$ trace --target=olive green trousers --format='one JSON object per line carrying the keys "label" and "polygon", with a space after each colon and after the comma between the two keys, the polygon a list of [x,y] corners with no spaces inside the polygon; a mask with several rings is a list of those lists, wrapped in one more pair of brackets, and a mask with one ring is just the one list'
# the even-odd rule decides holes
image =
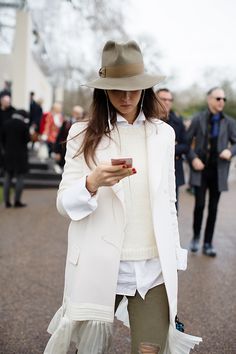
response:
{"label": "olive green trousers", "polygon": [[[143,300],[137,291],[135,296],[127,296],[128,302],[128,309],[130,325],[131,341],[131,353],[134,354],[143,353],[140,350],[140,343],[150,343],[160,348],[160,350],[155,352],[160,354],[164,352],[169,326],[169,309],[165,285],[161,284],[149,290]],[[123,297],[122,295],[116,295],[115,312]]]}

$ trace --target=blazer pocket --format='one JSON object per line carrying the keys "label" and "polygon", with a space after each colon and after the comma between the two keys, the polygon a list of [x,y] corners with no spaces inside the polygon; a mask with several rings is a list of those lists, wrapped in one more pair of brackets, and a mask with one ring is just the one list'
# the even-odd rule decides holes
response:
{"label": "blazer pocket", "polygon": [[71,245],[71,246],[68,251],[68,258],[69,262],[75,265],[79,264],[78,263],[80,252],[80,250],[78,246],[76,245]]}

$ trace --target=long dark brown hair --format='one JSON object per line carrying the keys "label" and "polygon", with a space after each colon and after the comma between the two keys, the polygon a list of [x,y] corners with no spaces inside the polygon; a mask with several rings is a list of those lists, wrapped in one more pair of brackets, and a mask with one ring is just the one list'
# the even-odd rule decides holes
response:
{"label": "long dark brown hair", "polygon": [[[91,117],[85,130],[83,130],[80,134],[84,133],[83,141],[76,155],[76,156],[83,154],[86,162],[89,167],[92,160],[96,165],[95,156],[95,152],[98,145],[104,135],[110,138],[110,134],[112,129],[116,126],[117,116],[117,111],[111,103],[108,98],[105,91],[100,89],[94,89],[92,105],[91,104],[90,115]],[[165,108],[162,102],[158,98],[154,92],[153,88],[149,88],[142,92],[142,95],[138,105],[138,109],[137,112],[139,112],[142,104],[142,109],[145,116],[146,120],[151,121],[155,118],[166,118],[167,113]],[[109,124],[109,114],[110,116],[110,124]]]}

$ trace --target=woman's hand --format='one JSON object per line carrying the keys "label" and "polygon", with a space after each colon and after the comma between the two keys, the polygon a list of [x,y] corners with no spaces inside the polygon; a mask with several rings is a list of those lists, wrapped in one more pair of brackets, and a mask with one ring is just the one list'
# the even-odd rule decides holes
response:
{"label": "woman's hand", "polygon": [[110,164],[104,164],[106,163],[99,165],[93,170],[91,174],[87,176],[86,183],[86,187],[90,193],[96,193],[97,189],[102,186],[112,186],[119,182],[122,179],[136,173],[136,172],[135,168],[129,168],[128,169],[126,165],[121,165],[113,166]]}

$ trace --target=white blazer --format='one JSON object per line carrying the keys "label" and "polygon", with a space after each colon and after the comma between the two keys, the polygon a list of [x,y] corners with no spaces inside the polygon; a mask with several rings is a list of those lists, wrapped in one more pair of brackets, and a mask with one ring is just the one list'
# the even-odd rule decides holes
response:
{"label": "white blazer", "polygon": [[[116,184],[112,187],[100,187],[96,196],[91,198],[90,203],[85,205],[80,191],[84,190],[86,176],[91,172],[84,160],[83,156],[74,157],[80,146],[83,134],[78,135],[87,127],[82,123],[75,123],[69,132],[65,167],[58,193],[57,202],[58,211],[63,215],[71,219],[68,234],[68,249],[66,265],[64,298],[63,305],[56,314],[49,327],[49,332],[53,334],[44,353],[53,353],[50,348],[55,348],[57,339],[66,335],[65,330],[72,321],[94,320],[112,323],[114,319],[114,306],[120,257],[124,235],[125,220],[124,203],[124,195],[122,183]],[[174,161],[175,141],[174,131],[168,124],[156,119],[153,123],[145,121],[147,141],[148,165],[149,185],[153,224],[169,305],[170,321],[170,329],[165,353],[180,354],[189,353],[190,349],[202,339],[179,332],[175,328],[175,317],[177,313],[177,269],[185,270],[187,265],[187,251],[180,246],[176,208]],[[109,162],[112,157],[117,156],[116,131],[111,132],[111,139],[104,137],[97,148],[96,155],[97,162]],[[58,354],[66,353],[66,349],[57,353]],[[182,348],[180,352],[176,351],[178,346]],[[65,326],[65,317],[68,322]],[[70,210],[69,216],[66,210]]]}

